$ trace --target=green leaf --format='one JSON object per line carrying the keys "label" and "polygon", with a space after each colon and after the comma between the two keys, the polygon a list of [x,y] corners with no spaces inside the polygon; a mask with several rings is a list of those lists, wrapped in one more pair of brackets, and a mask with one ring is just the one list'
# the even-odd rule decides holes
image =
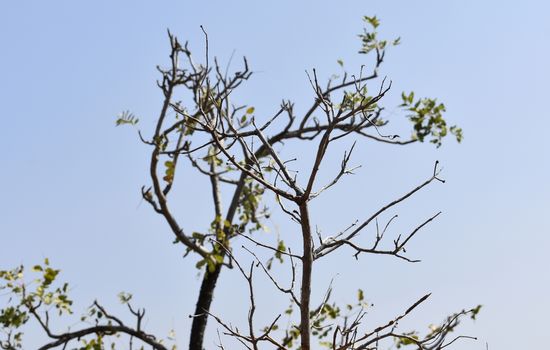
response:
{"label": "green leaf", "polygon": [[479,305],[477,306],[473,309],[471,311],[471,319],[475,320],[477,315],[478,315],[479,312],[482,307],[482,305]]}
{"label": "green leaf", "polygon": [[59,270],[55,270],[48,267],[49,268],[46,268],[43,275],[44,281],[44,286],[48,286],[49,285],[54,281],[56,277],[59,272]]}
{"label": "green leaf", "polygon": [[117,126],[128,124],[131,125],[135,125],[139,122],[139,118],[136,118],[132,113],[128,111],[123,112],[117,116],[116,125]]}
{"label": "green leaf", "polygon": [[246,111],[247,114],[251,114],[254,113],[255,109],[254,107],[249,107]]}
{"label": "green leaf", "polygon": [[193,238],[201,240],[204,240],[205,236],[204,234],[197,232],[193,232],[192,235]]}
{"label": "green leaf", "polygon": [[375,16],[370,17],[368,16],[364,16],[364,20],[370,24],[371,24],[373,28],[377,28],[380,24],[380,23],[379,19]]}
{"label": "green leaf", "polygon": [[118,294],[119,300],[122,304],[126,304],[127,303],[131,300],[133,295],[129,293],[125,292],[121,292]]}
{"label": "green leaf", "polygon": [[205,259],[201,259],[203,260],[198,261],[195,266],[199,269],[206,264],[207,260]]}
{"label": "green leaf", "polygon": [[213,273],[214,272],[216,268],[216,264],[211,260],[207,260],[208,270],[209,273]]}

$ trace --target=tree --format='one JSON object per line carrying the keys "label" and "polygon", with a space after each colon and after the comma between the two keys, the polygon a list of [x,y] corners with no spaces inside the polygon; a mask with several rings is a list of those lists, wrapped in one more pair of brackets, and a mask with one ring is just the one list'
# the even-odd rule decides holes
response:
{"label": "tree", "polygon": [[[183,245],[187,255],[193,253],[200,257],[196,266],[204,272],[190,332],[190,350],[202,350],[208,317],[213,318],[226,335],[233,337],[250,349],[257,349],[265,343],[279,350],[298,347],[304,350],[314,348],[314,337],[331,349],[378,349],[387,340],[393,340],[398,347],[412,345],[420,349],[442,349],[463,336],[447,339],[448,334],[454,330],[462,316],[476,317],[480,306],[451,315],[439,326],[422,336],[417,332],[397,332],[397,324],[428,298],[429,293],[416,300],[405,312],[372,330],[361,330],[361,321],[365,314],[364,293],[359,289],[357,303],[340,306],[330,300],[330,287],[319,306],[311,306],[312,277],[316,261],[329,258],[332,253],[343,248],[351,249],[355,257],[364,254],[388,255],[413,263],[419,261],[406,255],[406,246],[420,230],[439,216],[439,212],[421,222],[406,235],[396,237],[388,247],[383,238],[395,215],[380,230],[379,221],[388,211],[433,183],[442,182],[437,161],[426,179],[408,192],[389,202],[364,220],[353,223],[339,233],[326,238],[314,230],[310,218],[310,202],[358,168],[348,166],[357,141],[368,140],[396,145],[428,141],[438,147],[449,133],[461,140],[463,131],[455,126],[448,127],[443,115],[446,106],[431,98],[416,98],[413,92],[403,94],[401,107],[412,124],[412,137],[404,140],[397,135],[384,133],[388,126],[381,103],[392,83],[378,77],[388,47],[399,45],[399,38],[389,41],[378,37],[379,20],[375,17],[364,17],[366,27],[360,37],[362,44],[359,53],[373,57],[372,69],[368,73],[363,69],[355,75],[344,74],[342,78],[330,78],[323,88],[316,70],[307,73],[315,98],[305,114],[298,116],[291,101],[283,101],[274,114],[260,123],[253,106],[233,103],[233,92],[250,78],[252,73],[245,57],[241,70],[230,74],[215,59],[211,63],[208,50],[208,36],[204,30],[206,48],[204,63],[197,62],[188,47],[170,33],[170,65],[167,69],[159,68],[162,79],[157,83],[164,97],[153,134],[149,139],[139,132],[140,140],[151,148],[150,173],[151,187],[142,186],[142,196],[167,223],[174,237],[174,243]],[[0,319],[5,336],[1,344],[3,349],[21,349],[23,333],[21,329],[31,319],[36,320],[51,341],[40,348],[66,347],[74,341],[82,341],[81,349],[103,349],[109,336],[128,336],[130,349],[135,339],[156,349],[168,349],[162,341],[144,331],[141,322],[145,312],[130,305],[131,295],[121,293],[120,298],[135,318],[135,327],[111,314],[96,300],[81,320],[93,323],[76,331],[56,333],[51,329],[49,312],[53,306],[60,316],[72,312],[67,283],[56,288],[54,282],[59,272],[46,262],[31,269],[39,275],[34,284],[26,282],[23,267],[0,271],[1,289],[7,289],[9,297],[7,306],[1,310]],[[170,195],[185,161],[210,180],[214,216],[206,232],[187,232],[170,206]],[[224,267],[238,269],[248,287],[250,304],[246,334],[210,309],[219,275]],[[253,273],[258,269],[268,277],[278,291],[289,297],[291,305],[264,328],[258,328],[254,319],[256,307]],[[254,233],[265,229],[264,218],[269,217],[266,195],[272,195],[277,206],[296,224],[300,245],[298,254],[281,239],[273,246]],[[289,166],[293,160],[277,147],[288,140],[313,145],[312,166],[299,177]],[[320,172],[330,146],[341,140],[358,137],[344,154],[334,178],[324,185],[318,185]],[[276,259],[289,267],[290,286],[285,286],[270,268]],[[366,228],[377,227],[373,245],[363,246],[355,240]],[[137,124],[138,120],[131,112],[125,112],[117,119],[117,125]],[[286,330],[279,329],[283,313],[292,321]],[[255,247],[240,249],[232,243],[237,239]],[[273,255],[265,262],[259,251],[268,251]],[[231,189],[230,200],[225,204],[221,195]],[[298,319],[292,318],[296,308]]]}

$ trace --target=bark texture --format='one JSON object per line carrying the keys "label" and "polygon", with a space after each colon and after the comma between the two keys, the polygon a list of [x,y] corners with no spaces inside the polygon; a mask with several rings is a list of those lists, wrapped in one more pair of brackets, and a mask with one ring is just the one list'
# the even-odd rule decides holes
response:
{"label": "bark texture", "polygon": [[210,310],[210,306],[213,299],[214,290],[222,268],[222,265],[217,265],[213,272],[209,272],[207,267],[201,286],[195,310],[195,316],[193,319],[190,337],[189,350],[203,350],[203,341],[208,319],[208,315],[205,311]]}

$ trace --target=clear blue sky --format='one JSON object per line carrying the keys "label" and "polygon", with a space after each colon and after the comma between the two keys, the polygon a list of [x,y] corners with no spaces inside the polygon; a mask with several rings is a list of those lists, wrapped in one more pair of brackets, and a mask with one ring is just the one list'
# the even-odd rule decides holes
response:
{"label": "clear blue sky", "polygon": [[[354,298],[356,288],[364,288],[368,299],[376,304],[372,320],[391,318],[424,292],[434,292],[430,301],[403,327],[423,327],[454,311],[481,303],[484,307],[478,321],[464,324],[465,333],[479,336],[480,342],[458,344],[454,349],[493,349],[540,348],[547,344],[550,285],[548,249],[550,242],[550,148],[545,134],[550,128],[548,109],[550,6],[546,1],[281,1],[230,1],[189,2],[177,1],[3,1],[0,5],[0,151],[2,198],[0,202],[0,268],[34,263],[48,257],[64,271],[63,277],[72,283],[78,311],[96,298],[116,306],[116,294],[122,290],[134,292],[136,303],[148,309],[147,327],[161,336],[174,326],[182,346],[187,343],[188,314],[192,313],[199,279],[192,259],[182,260],[181,248],[171,245],[172,238],[165,223],[140,199],[139,188],[147,182],[147,150],[129,128],[114,128],[115,115],[128,108],[140,116],[142,130],[150,130],[162,98],[155,86],[157,64],[167,64],[168,45],[166,29],[189,41],[198,55],[203,45],[201,23],[209,32],[212,54],[226,61],[235,49],[237,58],[245,54],[256,74],[241,96],[244,103],[256,106],[259,115],[273,112],[282,98],[294,101],[301,112],[313,98],[304,70],[316,67],[325,77],[340,72],[336,60],[342,58],[351,72],[358,68],[365,58],[356,54],[362,14],[377,14],[382,20],[381,32],[388,37],[401,36],[404,44],[390,51],[382,72],[393,80],[393,92],[386,101],[389,107],[396,104],[401,90],[415,90],[419,95],[437,97],[448,105],[447,119],[463,127],[466,138],[461,146],[449,141],[439,151],[428,145],[399,148],[362,142],[355,161],[363,166],[360,173],[317,202],[313,218],[325,233],[342,227],[355,218],[364,218],[374,209],[426,178],[435,159],[441,160],[447,184],[433,186],[400,209],[403,230],[441,209],[444,215],[412,243],[410,255],[424,260],[415,266],[383,257],[365,258],[355,265],[348,255],[321,265],[322,273],[317,276],[316,293],[321,295],[331,277],[336,277],[336,297],[343,301]],[[240,320],[247,313],[237,273],[224,273],[213,311]],[[194,187],[178,199],[183,225],[190,230],[205,228],[210,217],[209,196]],[[404,118],[396,111],[391,117],[396,129],[403,128]],[[225,295],[242,295],[231,303]],[[280,230],[292,229],[291,224],[281,223]],[[274,311],[265,309],[262,314],[268,319]],[[205,345],[214,349],[212,338]]]}

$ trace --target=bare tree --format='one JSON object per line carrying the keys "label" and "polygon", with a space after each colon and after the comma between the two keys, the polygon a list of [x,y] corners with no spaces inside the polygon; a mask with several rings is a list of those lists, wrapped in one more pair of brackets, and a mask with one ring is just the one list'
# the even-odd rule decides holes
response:
{"label": "bare tree", "polygon": [[[322,85],[315,69],[307,74],[313,94],[313,102],[303,115],[296,115],[292,102],[284,100],[269,118],[257,118],[254,107],[235,103],[232,94],[253,75],[245,58],[240,70],[230,74],[216,59],[210,59],[208,37],[204,30],[206,48],[203,60],[196,60],[188,46],[169,33],[171,51],[169,68],[158,68],[163,78],[157,83],[165,97],[151,138],[139,133],[141,140],[151,147],[150,172],[151,187],[142,187],[143,198],[164,218],[175,237],[175,243],[182,244],[188,253],[194,253],[201,257],[196,267],[205,269],[190,332],[190,350],[202,350],[208,317],[215,319],[225,334],[235,338],[247,349],[259,349],[263,342],[277,349],[290,349],[298,342],[301,350],[314,348],[312,337],[317,337],[331,349],[378,349],[382,342],[392,338],[398,346],[414,345],[419,349],[442,349],[462,337],[448,338],[463,315],[475,317],[480,307],[458,312],[424,336],[397,330],[398,323],[428,298],[428,294],[415,301],[407,310],[380,326],[370,330],[361,329],[361,322],[364,316],[362,291],[356,304],[346,316],[330,299],[331,289],[317,308],[313,307],[311,299],[312,276],[316,262],[345,247],[356,257],[363,254],[389,255],[412,263],[420,261],[407,255],[406,247],[419,231],[439,216],[440,211],[423,220],[407,234],[398,236],[388,246],[385,234],[394,217],[380,230],[379,223],[382,216],[433,183],[442,182],[437,161],[426,179],[401,196],[390,201],[363,220],[352,223],[344,230],[324,239],[311,222],[310,202],[358,168],[349,166],[356,143],[365,140],[395,145],[406,145],[416,142],[429,141],[439,146],[449,131],[461,140],[461,130],[455,126],[448,128],[442,116],[445,106],[430,98],[415,99],[414,93],[402,94],[402,107],[413,125],[413,133],[410,139],[402,139],[397,135],[384,132],[388,127],[381,101],[391,88],[391,81],[378,75],[388,47],[398,45],[399,39],[390,41],[378,39],[379,20],[375,17],[364,17],[367,27],[360,36],[362,40],[361,54],[372,55],[374,61],[370,70],[363,68],[354,75],[346,73],[340,78],[332,78]],[[19,318],[0,319],[8,335],[1,348],[16,349],[19,335],[11,331],[33,317],[53,341],[40,349],[54,348],[91,335],[96,336],[89,348],[103,343],[103,337],[124,333],[132,341],[136,339],[157,349],[165,349],[164,345],[141,329],[142,311],[131,308],[127,295],[120,296],[136,319],[136,327],[129,327],[117,317],[110,315],[97,301],[92,305],[88,316],[94,317],[95,325],[74,332],[54,333],[50,329],[48,312],[38,313],[45,301],[39,290],[28,295],[18,271],[1,271],[7,287],[22,300],[10,310]],[[169,200],[178,175],[185,163],[210,180],[214,216],[207,233],[189,233],[181,223],[190,218],[177,218]],[[250,307],[247,318],[247,332],[240,331],[210,309],[216,284],[223,267],[238,269],[248,286]],[[254,287],[254,272],[257,268],[268,277],[278,291],[288,296],[300,318],[281,335],[279,325],[282,313],[266,327],[260,329],[255,322],[256,302]],[[272,245],[255,236],[254,231],[263,229],[263,219],[270,214],[261,202],[268,193],[273,196],[281,211],[297,224],[301,245],[297,254],[282,241]],[[306,174],[298,176],[288,165],[294,160],[278,150],[278,145],[289,140],[312,143],[313,162]],[[330,145],[355,136],[356,140],[344,154],[333,179],[325,184],[317,184]],[[291,281],[288,287],[270,272],[271,261],[263,261],[256,249],[269,251],[277,258],[288,262]],[[70,303],[63,288],[51,291],[60,312],[69,310]],[[251,261],[245,265],[232,243],[237,237],[257,248],[243,247]],[[356,239],[370,226],[377,227],[373,245],[364,246]],[[116,124],[135,124],[138,120],[130,113],[123,113]],[[57,272],[50,278],[43,272],[42,289],[49,289]],[[34,267],[37,272],[55,271],[47,265]],[[229,201],[224,202],[221,194],[233,191]],[[184,90],[186,98],[177,99],[178,90]]]}

